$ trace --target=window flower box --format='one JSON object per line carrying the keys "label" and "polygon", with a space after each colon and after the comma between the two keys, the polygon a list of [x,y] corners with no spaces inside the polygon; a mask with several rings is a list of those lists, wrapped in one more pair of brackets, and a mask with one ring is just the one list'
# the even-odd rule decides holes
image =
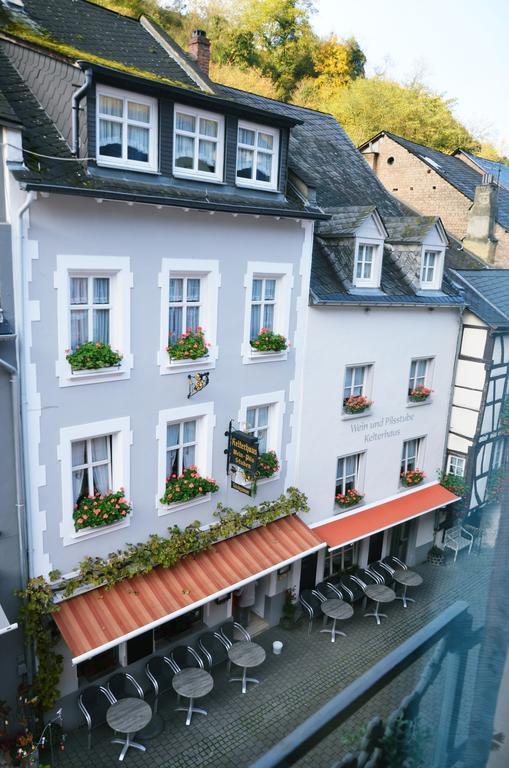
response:
{"label": "window flower box", "polygon": [[217,492],[219,487],[213,478],[204,478],[199,475],[196,466],[193,466],[183,470],[182,474],[178,475],[173,474],[166,479],[165,491],[160,500],[161,504],[169,505],[188,502],[198,497]]}
{"label": "window flower box", "polygon": [[509,436],[509,397],[506,397],[503,401],[501,406],[499,418],[498,431],[501,436]]}
{"label": "window flower box", "polygon": [[343,509],[347,508],[352,507],[361,502],[365,495],[361,493],[356,489],[354,488],[349,490],[344,494],[337,494],[335,497],[335,502],[339,507]]}
{"label": "window flower box", "polygon": [[409,470],[401,473],[401,484],[406,487],[412,487],[417,485],[421,483],[425,477],[425,473],[419,469]]}
{"label": "window flower box", "polygon": [[267,479],[272,477],[279,471],[280,465],[275,451],[271,450],[270,451],[261,453],[259,456],[258,464],[258,468],[255,475],[255,479]]}
{"label": "window flower box", "polygon": [[466,482],[464,477],[450,473],[445,473],[445,472],[440,475],[440,484],[445,488],[456,495],[460,497],[465,496],[466,486]]}
{"label": "window flower box", "polygon": [[354,395],[344,399],[343,404],[343,411],[348,414],[359,414],[369,409],[373,403],[373,401],[369,400],[366,396],[362,395]]}
{"label": "window flower box", "polygon": [[409,390],[408,397],[409,401],[417,403],[426,401],[429,398],[433,391],[431,388],[428,388],[421,384],[419,384],[414,388]]}
{"label": "window flower box", "polygon": [[252,348],[254,352],[263,353],[269,353],[282,352],[288,348],[288,344],[286,338],[282,335],[273,333],[273,331],[268,328],[261,328],[257,337],[250,342]]}
{"label": "window flower box", "polygon": [[132,510],[130,503],[124,498],[124,490],[122,487],[116,492],[109,490],[106,494],[102,495],[97,492],[94,496],[84,497],[75,504],[73,513],[74,525],[76,531],[107,526],[125,519]]}
{"label": "window flower box", "polygon": [[199,325],[195,331],[189,329],[178,337],[177,341],[173,345],[169,345],[166,349],[170,358],[170,362],[179,361],[183,361],[187,362],[201,359],[208,356],[208,348],[210,345],[206,344],[204,332]]}
{"label": "window flower box", "polygon": [[66,360],[71,365],[72,372],[87,371],[100,372],[111,371],[111,368],[119,367],[123,356],[117,351],[112,350],[110,345],[98,342],[88,342],[77,346],[75,350],[66,350]]}
{"label": "window flower box", "polygon": [[496,502],[500,500],[502,493],[504,477],[504,471],[503,466],[495,469],[492,469],[488,477],[485,496],[485,500],[491,502]]}

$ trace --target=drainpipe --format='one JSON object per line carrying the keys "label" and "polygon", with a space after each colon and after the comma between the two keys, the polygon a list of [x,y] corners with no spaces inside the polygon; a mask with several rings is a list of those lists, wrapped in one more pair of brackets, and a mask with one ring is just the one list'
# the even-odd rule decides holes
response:
{"label": "drainpipe", "polygon": [[79,155],[79,103],[89,90],[92,83],[92,70],[89,68],[84,71],[85,77],[85,83],[76,91],[72,94],[72,154],[78,157]]}

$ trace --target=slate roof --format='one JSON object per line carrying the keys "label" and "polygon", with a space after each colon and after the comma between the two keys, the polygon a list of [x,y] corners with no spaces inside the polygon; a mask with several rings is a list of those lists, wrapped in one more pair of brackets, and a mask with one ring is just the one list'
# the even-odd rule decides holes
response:
{"label": "slate roof", "polygon": [[457,280],[458,285],[463,289],[470,309],[489,325],[496,327],[501,326],[509,328],[509,269],[491,269],[489,270],[455,270],[452,274]]}
{"label": "slate roof", "polygon": [[0,90],[0,124],[5,124],[9,125],[11,124],[18,125],[20,121],[18,119],[15,113],[1,89]]}
{"label": "slate roof", "polygon": [[[469,199],[473,201],[476,186],[480,184],[482,179],[482,173],[473,169],[458,157],[446,154],[434,149],[410,141],[387,131],[382,133],[395,141],[417,157]],[[496,219],[499,224],[509,230],[509,190],[499,186],[498,195],[498,211]],[[374,141],[378,137],[374,137],[369,141]]]}
{"label": "slate roof", "polygon": [[329,236],[336,237],[339,235],[353,235],[364,221],[376,210],[376,206],[373,205],[369,206],[347,206],[334,208],[330,208],[326,211],[332,216],[329,220],[322,222],[319,227],[319,233],[322,238]]}
{"label": "slate roof", "polygon": [[385,217],[384,222],[387,228],[389,235],[389,240],[400,243],[418,243],[422,242],[428,232],[439,219],[434,216],[413,216]]}
{"label": "slate roof", "polygon": [[463,154],[469,158],[474,163],[479,166],[480,170],[493,175],[495,181],[509,191],[509,167],[503,163],[490,160],[477,156],[464,150],[459,150],[455,156],[459,157],[461,160],[461,154]]}

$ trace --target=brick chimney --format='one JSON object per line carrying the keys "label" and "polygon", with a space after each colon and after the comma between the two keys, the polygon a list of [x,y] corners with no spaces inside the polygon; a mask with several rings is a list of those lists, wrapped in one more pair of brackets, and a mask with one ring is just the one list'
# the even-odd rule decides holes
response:
{"label": "brick chimney", "polygon": [[481,184],[475,187],[474,201],[468,213],[467,231],[463,241],[464,246],[489,263],[494,264],[497,241],[495,235],[498,189],[491,174],[483,174]]}
{"label": "brick chimney", "polygon": [[190,56],[196,61],[200,69],[208,76],[209,72],[210,56],[210,42],[206,36],[206,31],[197,29],[192,32],[188,47]]}

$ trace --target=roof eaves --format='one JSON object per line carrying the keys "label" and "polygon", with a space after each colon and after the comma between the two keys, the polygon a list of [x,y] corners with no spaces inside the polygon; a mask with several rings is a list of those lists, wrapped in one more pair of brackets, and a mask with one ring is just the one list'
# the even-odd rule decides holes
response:
{"label": "roof eaves", "polygon": [[[506,312],[505,312],[498,307],[491,301],[481,292],[476,288],[457,270],[451,269],[450,271],[462,281],[468,288],[470,290],[486,303],[497,313],[506,319],[509,324],[509,317]],[[484,321],[491,325],[493,324],[490,322]]]}

